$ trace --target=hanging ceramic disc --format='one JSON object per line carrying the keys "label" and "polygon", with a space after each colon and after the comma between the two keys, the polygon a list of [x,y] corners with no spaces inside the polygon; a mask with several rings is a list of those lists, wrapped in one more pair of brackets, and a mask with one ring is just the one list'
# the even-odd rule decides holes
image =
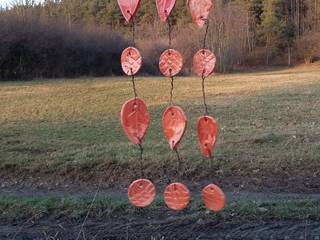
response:
{"label": "hanging ceramic disc", "polygon": [[216,121],[212,117],[208,116],[204,116],[199,118],[198,123],[198,140],[201,151],[204,156],[208,158],[213,155],[212,154],[213,150],[218,137],[218,129]]}
{"label": "hanging ceramic disc", "polygon": [[171,12],[174,7],[176,0],[156,0],[156,4],[159,16],[161,21],[163,22],[167,21],[167,19]]}
{"label": "hanging ceramic disc", "polygon": [[221,189],[217,186],[213,184],[211,184],[207,186],[202,190],[201,196],[204,203],[207,208],[215,212],[219,212],[223,210],[225,206],[225,200],[226,202],[225,195]]}
{"label": "hanging ceramic disc", "polygon": [[118,0],[118,4],[124,17],[127,22],[131,22],[133,19],[137,11],[141,1],[139,0]]}
{"label": "hanging ceramic disc", "polygon": [[145,135],[150,123],[150,118],[146,104],[141,100],[141,99],[138,98],[127,101],[122,107],[121,112],[121,123],[122,127],[128,138],[132,143],[137,145],[141,143]]}
{"label": "hanging ceramic disc", "polygon": [[139,208],[143,208],[147,207],[154,201],[156,194],[156,189],[154,185],[150,180],[144,179],[138,179],[131,184],[128,189],[128,198],[131,203],[135,206]]}
{"label": "hanging ceramic disc", "polygon": [[183,64],[183,59],[181,54],[177,51],[173,49],[168,49],[161,54],[159,64],[160,71],[163,75],[167,77],[171,77],[175,76],[181,71]]}
{"label": "hanging ceramic disc", "polygon": [[186,130],[187,126],[187,119],[183,111],[180,107],[174,106],[170,106],[172,107],[167,108],[164,113],[163,115],[162,122],[164,133],[165,136],[172,150],[175,150],[180,142]]}
{"label": "hanging ceramic disc", "polygon": [[129,48],[124,49],[121,56],[121,62],[122,68],[125,74],[129,76],[135,75],[140,69],[142,65],[142,58],[140,53],[136,48],[132,47],[127,47]]}
{"label": "hanging ceramic disc", "polygon": [[211,11],[213,7],[212,1],[210,0],[188,0],[188,4],[189,8],[192,18],[193,22],[200,28],[201,28],[204,26],[205,22],[208,18]]}
{"label": "hanging ceramic disc", "polygon": [[170,209],[178,211],[182,210],[188,207],[191,197],[190,193],[188,189],[184,184],[180,183],[173,183],[166,187],[166,188],[164,192],[164,200],[166,204]]}
{"label": "hanging ceramic disc", "polygon": [[215,67],[216,62],[216,58],[214,54],[210,50],[206,49],[201,49],[194,55],[193,60],[193,73],[200,77],[208,77],[213,71]]}

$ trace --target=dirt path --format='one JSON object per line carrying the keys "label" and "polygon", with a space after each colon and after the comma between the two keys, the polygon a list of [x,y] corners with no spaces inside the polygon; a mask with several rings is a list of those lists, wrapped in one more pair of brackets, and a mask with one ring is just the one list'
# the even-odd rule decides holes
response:
{"label": "dirt path", "polygon": [[[71,220],[69,219],[59,219],[49,216],[41,220],[29,219],[11,223],[1,222],[0,227],[0,239],[30,240],[43,239],[50,239],[54,240],[61,239],[73,240],[78,238],[87,240],[112,239],[151,239],[155,240],[176,239],[248,239],[256,240],[261,239],[305,239],[320,240],[320,223],[311,220],[305,221],[253,221],[243,220],[229,221],[218,220],[210,218],[210,214],[189,211],[178,213],[173,213],[163,208],[150,211],[146,210],[140,212],[130,213],[123,215],[115,215],[92,218],[87,220],[81,233],[80,229],[84,219]],[[227,197],[230,202],[237,201],[252,201],[271,202],[294,200],[320,200],[320,194],[287,194],[265,193],[239,192],[228,192]],[[52,191],[45,189],[35,191],[35,189],[14,189],[2,188],[0,191],[0,196],[31,197],[46,197],[50,196],[63,197],[71,197],[91,199],[95,192],[69,191],[56,190]],[[112,190],[99,192],[99,196],[117,199],[122,199],[126,198],[125,188],[120,191]],[[192,195],[197,197],[197,192]]]}
{"label": "dirt path", "polygon": [[[164,239],[239,239],[250,239],[254,240],[261,239],[286,239],[294,240],[309,239],[315,240],[320,239],[320,223],[307,221],[303,222],[288,222],[283,221],[277,222],[226,222],[207,220],[191,215],[172,216],[168,217],[158,212],[151,215],[144,215],[137,217],[128,216],[117,218],[89,220],[81,232],[81,222],[70,223],[70,222],[47,220],[40,222],[32,222],[25,225],[23,229],[10,225],[0,225],[0,239],[32,240],[41,239],[56,239],[73,240],[80,236],[79,239],[93,239],[97,240],[102,239]],[[150,220],[151,216],[154,219],[158,216],[157,220]]]}

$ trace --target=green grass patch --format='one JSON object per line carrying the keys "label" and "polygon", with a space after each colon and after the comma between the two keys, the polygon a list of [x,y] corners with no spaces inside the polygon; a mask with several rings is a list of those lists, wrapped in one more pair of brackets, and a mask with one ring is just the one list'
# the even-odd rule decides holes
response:
{"label": "green grass patch", "polygon": [[[45,218],[57,219],[64,218],[62,219],[79,220],[86,216],[88,209],[90,209],[89,218],[95,218],[114,217],[130,215],[130,216],[139,215],[148,215],[170,212],[166,207],[162,199],[157,199],[148,209],[137,209],[133,207],[125,200],[99,197],[92,203],[91,199],[87,199],[56,197],[36,197],[32,198],[20,197],[6,197],[2,196],[0,199],[0,221],[16,221],[33,218],[36,219],[47,219]],[[198,215],[209,219],[232,220],[302,220],[320,220],[320,201],[314,200],[298,201],[264,202],[250,201],[228,202],[225,210],[219,213],[214,213],[206,209],[199,198],[194,198],[191,203],[188,209],[183,212],[184,215]]]}

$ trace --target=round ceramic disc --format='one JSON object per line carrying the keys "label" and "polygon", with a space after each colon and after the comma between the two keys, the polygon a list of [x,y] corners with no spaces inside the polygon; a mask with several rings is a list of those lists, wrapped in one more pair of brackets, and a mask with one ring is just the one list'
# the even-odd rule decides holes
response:
{"label": "round ceramic disc", "polygon": [[162,124],[165,137],[167,140],[172,150],[175,150],[182,139],[184,135],[187,128],[187,119],[183,111],[180,107],[174,106],[168,107],[165,111],[163,115]]}
{"label": "round ceramic disc", "polygon": [[208,158],[212,156],[212,152],[213,150],[218,137],[218,129],[216,121],[211,117],[209,116],[204,116],[199,118],[198,123],[198,140],[201,151],[204,156]]}
{"label": "round ceramic disc", "polygon": [[149,126],[150,122],[150,116],[146,105],[141,99],[137,98],[136,99],[132,99],[128,101],[122,106],[121,113],[121,125],[128,138],[132,143],[137,145],[140,144],[144,137]]}
{"label": "round ceramic disc", "polygon": [[121,56],[121,62],[122,68],[125,74],[131,76],[136,74],[140,69],[142,65],[142,58],[140,53],[136,48],[132,47],[127,47],[129,48],[124,49]]}
{"label": "round ceramic disc", "polygon": [[173,183],[166,187],[166,188],[164,192],[164,199],[166,204],[170,209],[178,211],[182,210],[188,207],[191,197],[190,193],[188,189],[184,184],[180,183]]}
{"label": "round ceramic disc", "polygon": [[135,206],[139,208],[143,208],[147,207],[154,201],[156,194],[156,189],[154,185],[150,180],[144,179],[138,179],[131,184],[128,189],[128,198],[131,203]]}
{"label": "round ceramic disc", "polygon": [[183,64],[183,59],[180,53],[177,51],[173,49],[168,49],[161,54],[159,64],[160,71],[163,75],[167,77],[176,76],[181,71]]}
{"label": "round ceramic disc", "polygon": [[206,49],[201,49],[194,55],[193,60],[193,73],[200,77],[208,77],[213,71],[215,67],[216,62],[216,58],[214,54],[210,50]]}
{"label": "round ceramic disc", "polygon": [[207,208],[215,212],[219,212],[223,210],[225,206],[225,195],[221,189],[217,186],[213,184],[210,184],[203,189],[201,195],[203,201],[206,207]]}

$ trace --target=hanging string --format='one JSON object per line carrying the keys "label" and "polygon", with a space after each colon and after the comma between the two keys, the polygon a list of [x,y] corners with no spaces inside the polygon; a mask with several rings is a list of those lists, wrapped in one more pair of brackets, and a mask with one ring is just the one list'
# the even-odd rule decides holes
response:
{"label": "hanging string", "polygon": [[204,23],[205,21],[206,28],[204,37],[203,42],[203,49],[207,48],[206,47],[206,42],[208,34],[209,26],[209,19],[203,19]]}
{"label": "hanging string", "polygon": [[[202,88],[203,102],[205,110],[204,116],[208,116],[209,115],[207,102],[206,101],[205,83],[205,81],[206,77],[204,76],[205,70],[204,70],[202,74]],[[205,49],[206,47],[206,42],[209,30],[209,19],[203,19],[203,21],[205,21],[206,28],[205,30],[205,34],[204,36],[202,48]],[[213,157],[210,153],[209,160],[210,158],[210,167],[212,170],[213,164]]]}
{"label": "hanging string", "polygon": [[172,41],[172,25],[170,21],[170,17],[167,12],[167,10],[165,10],[165,13],[167,17],[168,33],[168,38],[169,46],[171,49]]}
{"label": "hanging string", "polygon": [[166,178],[167,183],[168,185],[171,181],[170,177],[168,175],[167,168],[169,165],[168,160],[164,161],[163,162],[162,168],[163,170],[163,174]]}
{"label": "hanging string", "polygon": [[171,69],[170,72],[171,83],[170,98],[170,104],[172,107],[173,103],[173,98],[174,84],[174,78],[171,74]]}
{"label": "hanging string", "polygon": [[[167,12],[167,10],[165,10],[165,13],[167,17],[168,29],[168,36],[169,48],[171,48],[172,42],[172,35],[171,37],[172,31],[172,26],[170,21],[170,17]],[[170,105],[173,105],[173,98],[174,82],[174,77],[172,75],[172,69],[169,69],[171,82],[170,99]],[[169,53],[170,55],[170,52]]]}
{"label": "hanging string", "polygon": [[177,169],[177,173],[180,173],[181,172],[182,160],[180,155],[177,149],[173,150],[175,151],[178,161]]}
{"label": "hanging string", "polygon": [[[205,109],[205,114],[204,114],[205,116],[209,115],[208,110],[207,102],[206,101],[205,84],[205,79],[204,72],[203,70],[202,77],[202,87],[203,101]],[[206,26],[205,33],[203,41],[203,47],[201,48],[205,49],[206,47],[206,42],[208,34],[209,26],[209,19],[203,19],[203,22],[204,20]]]}
{"label": "hanging string", "polygon": [[134,98],[136,101],[137,95],[138,97],[135,83],[135,76],[132,71],[132,67],[130,70],[131,70],[131,76],[132,86],[134,94]]}
{"label": "hanging string", "polygon": [[208,108],[206,100],[205,85],[205,78],[203,73],[202,76],[202,87],[203,101],[205,109],[205,111],[204,115],[207,116],[209,115]]}
{"label": "hanging string", "polygon": [[[132,88],[133,86],[134,98],[135,102],[134,107],[136,106],[137,93],[135,83],[135,77],[133,73],[132,68],[130,68],[131,74]],[[132,19],[131,29],[132,33],[132,40],[134,46],[135,44],[135,24],[133,16],[131,13],[131,12],[128,13],[131,15]],[[130,52],[129,53],[130,55]]]}
{"label": "hanging string", "polygon": [[[132,30],[131,28],[132,32],[132,41],[134,46],[135,44],[135,24],[134,19],[132,19],[132,25],[131,26]],[[132,17],[133,18],[133,16],[130,12],[130,14]]]}
{"label": "hanging string", "polygon": [[[144,150],[142,144],[142,142],[139,138],[139,142],[140,142],[138,145],[140,152],[140,175],[142,179],[144,176],[143,160],[143,156]],[[135,102],[134,101],[133,111],[135,111],[136,105],[136,100],[138,95],[137,92],[135,82],[135,75],[133,74],[132,67],[131,70],[131,76],[132,86],[134,94],[134,98]],[[131,24],[132,30],[132,40],[134,46],[135,44],[135,23],[133,18],[132,21],[132,26]],[[133,17],[131,13],[130,13],[132,17]]]}
{"label": "hanging string", "polygon": [[141,141],[140,144],[137,146],[139,146],[140,154],[140,172],[141,178],[144,178],[144,174],[143,161],[143,154],[144,150]]}
{"label": "hanging string", "polygon": [[[167,12],[167,10],[165,10],[165,13],[167,17],[168,32],[168,36],[169,48],[171,48],[172,44],[172,26],[170,21],[170,17]],[[170,99],[170,105],[173,105],[173,99],[174,83],[174,77],[172,75],[172,69],[169,69],[171,82]]]}

